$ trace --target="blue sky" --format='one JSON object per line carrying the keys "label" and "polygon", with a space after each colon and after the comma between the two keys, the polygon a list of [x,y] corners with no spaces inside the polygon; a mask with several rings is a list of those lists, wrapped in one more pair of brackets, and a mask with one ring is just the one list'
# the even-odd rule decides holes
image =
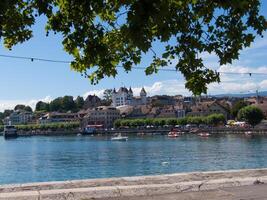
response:
{"label": "blue sky", "polygon": [[[115,79],[111,78],[104,78],[99,84],[94,86],[86,79],[76,72],[71,70],[68,64],[40,62],[38,61],[19,60],[0,57],[0,112],[4,109],[11,108],[18,103],[27,104],[33,106],[39,100],[49,101],[53,98],[64,95],[83,96],[90,94],[96,94],[101,96],[101,94],[105,88],[121,87],[122,85],[134,87],[134,91],[137,95],[141,87],[145,87],[149,95],[162,94],[166,94],[173,95],[178,94],[189,95],[190,93],[184,87],[184,82],[183,78],[180,74],[171,72],[164,72],[146,77],[142,70],[135,70],[127,74],[120,70],[118,75]],[[65,53],[61,44],[61,36],[50,33],[49,37],[45,36],[44,26],[45,20],[41,18],[34,27],[34,36],[30,41],[16,46],[10,51],[6,49],[1,45],[0,50],[0,54],[22,56],[38,57],[59,60],[71,60],[71,57]],[[267,32],[264,38],[257,38],[255,43],[251,47],[246,49],[241,52],[240,59],[231,65],[223,66],[219,66],[215,55],[202,54],[207,66],[214,69],[218,69],[222,71],[239,72],[262,72],[267,73],[267,66],[266,62],[267,52]],[[208,94],[229,93],[244,93],[250,91],[261,90],[259,91],[267,90],[267,76],[255,76],[249,77],[246,75],[222,75],[222,84],[213,84],[209,86]],[[267,17],[267,1],[262,1],[261,13]],[[145,66],[151,60],[151,54],[145,56],[141,66]],[[154,48],[160,51],[162,45],[156,44]]]}

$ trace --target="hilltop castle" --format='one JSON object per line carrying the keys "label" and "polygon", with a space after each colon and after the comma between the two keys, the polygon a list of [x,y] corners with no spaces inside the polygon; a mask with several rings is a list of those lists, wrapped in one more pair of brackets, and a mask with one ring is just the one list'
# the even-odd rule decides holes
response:
{"label": "hilltop castle", "polygon": [[112,94],[112,106],[117,107],[117,106],[128,105],[136,106],[139,105],[145,105],[147,102],[147,94],[144,88],[141,89],[140,96],[136,97],[133,96],[133,92],[131,88],[131,86],[128,90],[126,87],[122,87],[117,91],[116,92],[115,87]]}

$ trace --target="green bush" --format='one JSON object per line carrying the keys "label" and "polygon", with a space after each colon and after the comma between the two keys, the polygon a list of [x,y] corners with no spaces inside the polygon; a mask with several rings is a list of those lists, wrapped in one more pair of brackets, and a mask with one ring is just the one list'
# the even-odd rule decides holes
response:
{"label": "green bush", "polygon": [[239,120],[243,120],[250,124],[250,125],[254,127],[256,125],[261,122],[264,117],[263,111],[258,108],[259,107],[253,106],[247,106],[239,110],[238,114],[238,118]]}
{"label": "green bush", "polygon": [[173,118],[157,118],[137,119],[119,119],[114,122],[114,125],[116,128],[121,127],[126,127],[124,126],[130,127],[134,127],[132,128],[143,126],[150,126],[163,127],[164,125],[168,125],[173,126],[177,125],[196,124],[196,125],[205,124],[216,126],[220,124],[224,124],[226,120],[223,114],[214,114],[204,117],[199,117],[201,116],[195,117]]}
{"label": "green bush", "polygon": [[80,124],[79,122],[60,122],[58,123],[39,124],[35,124],[21,125],[16,125],[16,128],[19,130],[27,131],[34,130],[46,130],[50,129],[54,130],[63,129],[70,130],[76,128],[77,128],[81,125]]}

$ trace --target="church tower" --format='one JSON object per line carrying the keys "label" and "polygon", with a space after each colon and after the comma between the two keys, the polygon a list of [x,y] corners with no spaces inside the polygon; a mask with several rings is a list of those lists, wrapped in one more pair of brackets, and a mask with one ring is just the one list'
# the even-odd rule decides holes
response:
{"label": "church tower", "polygon": [[147,94],[144,88],[145,87],[143,87],[140,93],[140,97],[141,97],[142,104],[146,104],[147,102]]}

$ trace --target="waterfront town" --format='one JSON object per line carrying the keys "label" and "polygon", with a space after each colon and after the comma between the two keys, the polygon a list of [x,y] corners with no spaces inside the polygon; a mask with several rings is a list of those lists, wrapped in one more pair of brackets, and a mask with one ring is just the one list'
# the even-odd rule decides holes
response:
{"label": "waterfront town", "polygon": [[[199,125],[203,124],[207,124],[200,119],[210,116],[220,115],[222,120],[217,123],[211,123],[207,125],[220,126],[225,125],[229,122],[238,126],[250,126],[244,120],[238,121],[238,111],[244,107],[249,106],[254,106],[260,109],[264,115],[263,118],[267,118],[267,97],[258,95],[248,97],[218,96],[201,96],[197,97],[177,95],[173,96],[164,95],[148,96],[146,91],[143,87],[140,91],[139,96],[134,96],[131,88],[121,87],[118,89],[109,89],[105,90],[104,95],[102,99],[95,95],[88,95],[85,99],[79,96],[75,99],[71,96],[58,97],[50,102],[45,102],[39,101],[33,111],[31,107],[24,105],[18,105],[12,110],[6,110],[0,114],[2,125],[7,125],[11,124],[17,126],[18,129],[24,129],[29,131],[35,127],[57,127],[57,125],[62,127],[83,128],[89,126],[101,129],[109,130],[120,127],[138,126],[149,127],[157,126],[177,125],[187,123],[195,124]],[[183,119],[192,119],[185,122],[183,122]],[[145,120],[144,124],[139,120]]]}
{"label": "waterfront town", "polygon": [[0,200],[164,200],[267,200],[267,195],[267,21],[267,0],[133,0],[0,0],[0,196]]}

